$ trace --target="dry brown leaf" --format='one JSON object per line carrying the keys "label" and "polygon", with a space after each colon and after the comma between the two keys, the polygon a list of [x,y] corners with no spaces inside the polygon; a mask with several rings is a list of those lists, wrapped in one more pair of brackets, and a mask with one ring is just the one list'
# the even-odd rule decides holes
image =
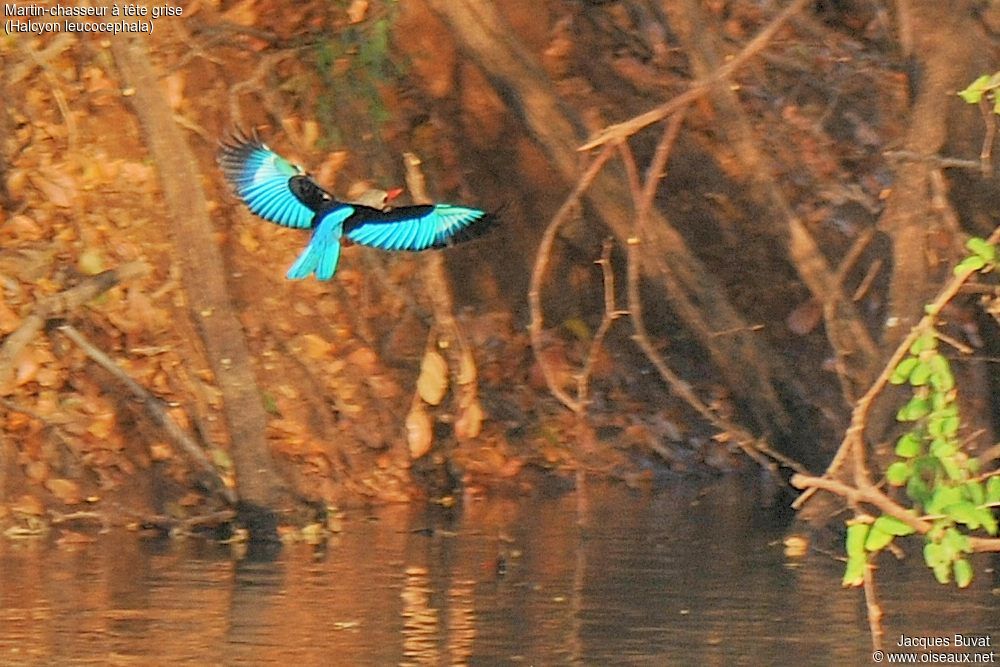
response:
{"label": "dry brown leaf", "polygon": [[45,233],[40,225],[33,218],[23,214],[19,214],[13,216],[2,225],[2,229],[3,233],[21,240],[25,240],[29,241],[41,239]]}
{"label": "dry brown leaf", "polygon": [[468,385],[474,383],[477,378],[477,373],[476,366],[471,350],[465,349],[460,358],[460,366],[457,379],[458,385]]}
{"label": "dry brown leaf", "polygon": [[49,478],[44,483],[46,489],[56,497],[61,500],[66,504],[76,504],[81,502],[82,498],[79,486],[75,481],[62,478]]}
{"label": "dry brown leaf", "polygon": [[238,25],[245,26],[252,26],[256,24],[258,16],[254,0],[245,0],[245,1],[235,5],[222,14],[227,20]]}
{"label": "dry brown leaf", "polygon": [[26,187],[28,183],[28,174],[27,170],[17,169],[12,169],[7,177],[6,184],[7,191],[12,200],[19,200],[24,198]]}
{"label": "dry brown leaf", "polygon": [[16,367],[15,386],[21,386],[34,380],[37,375],[40,365],[35,359],[33,355],[27,354],[22,354],[19,358]]}
{"label": "dry brown leaf", "polygon": [[822,305],[814,299],[809,299],[794,309],[786,318],[786,324],[790,331],[800,336],[805,335],[814,330],[821,320],[823,312]]}
{"label": "dry brown leaf", "polygon": [[353,0],[346,11],[351,24],[356,24],[365,20],[369,6],[368,0]]}
{"label": "dry brown leaf", "polygon": [[55,543],[60,546],[70,546],[94,543],[96,541],[96,537],[75,531],[67,530],[63,530]]}
{"label": "dry brown leaf", "polygon": [[454,426],[456,437],[460,440],[464,440],[474,438],[480,434],[482,426],[483,414],[481,407],[478,400],[473,400],[470,404],[463,409]]}
{"label": "dry brown leaf", "polygon": [[115,412],[107,412],[96,414],[91,424],[87,427],[87,432],[99,440],[107,440],[114,429],[116,424]]}
{"label": "dry brown leaf", "polygon": [[29,176],[31,183],[40,191],[47,200],[58,207],[69,208],[73,206],[77,193],[77,189],[72,177],[64,173],[49,168]]}
{"label": "dry brown leaf", "polygon": [[155,461],[167,461],[173,458],[173,452],[171,447],[167,443],[161,442],[154,442],[149,447],[150,458]]}
{"label": "dry brown leaf", "polygon": [[402,394],[400,387],[388,376],[384,374],[380,374],[367,377],[367,383],[373,393],[377,398],[385,400],[395,398]]}
{"label": "dry brown leaf", "polygon": [[439,353],[433,349],[427,351],[421,363],[421,371],[417,381],[417,391],[422,400],[431,405],[439,405],[444,397],[448,387],[447,363]]}
{"label": "dry brown leaf", "polygon": [[45,511],[44,504],[36,497],[28,494],[24,494],[13,503],[10,508],[13,512],[26,515],[41,516]]}
{"label": "dry brown leaf", "polygon": [[406,427],[407,441],[411,458],[417,459],[425,455],[431,448],[433,438],[431,418],[420,403],[416,402],[406,417]]}
{"label": "dry brown leaf", "polygon": [[261,246],[260,242],[256,237],[253,230],[249,228],[244,228],[239,232],[238,241],[241,247],[250,253],[255,253],[259,251]]}
{"label": "dry brown leaf", "polygon": [[185,101],[185,94],[186,76],[184,70],[177,70],[163,78],[165,79],[166,89],[168,102],[171,108],[175,111],[179,110]]}
{"label": "dry brown leaf", "polygon": [[0,301],[0,334],[7,334],[12,332],[20,326],[21,322],[20,316],[3,301]]}
{"label": "dry brown leaf", "polygon": [[377,370],[378,362],[377,356],[371,348],[364,346],[360,346],[347,355],[346,359],[349,365],[354,366],[356,370],[363,374],[368,375],[374,374]]}
{"label": "dry brown leaf", "polygon": [[322,337],[316,334],[309,333],[300,336],[297,342],[300,345],[302,353],[309,359],[316,360],[327,358],[331,355],[332,345]]}

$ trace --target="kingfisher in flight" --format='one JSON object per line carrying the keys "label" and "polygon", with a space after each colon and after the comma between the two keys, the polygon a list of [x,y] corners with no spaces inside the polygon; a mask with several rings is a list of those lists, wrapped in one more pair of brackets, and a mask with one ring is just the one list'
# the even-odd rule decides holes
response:
{"label": "kingfisher in flight", "polygon": [[343,241],[391,251],[417,251],[445,247],[480,236],[496,222],[497,216],[479,209],[440,203],[436,204],[390,207],[389,202],[402,190],[370,191],[357,203],[342,202],[315,182],[301,167],[288,161],[273,151],[259,139],[255,132],[249,135],[237,132],[221,144],[218,160],[223,172],[236,194],[252,213],[264,219],[286,227],[312,230],[310,242],[287,272],[287,279],[303,279],[314,273],[319,280],[330,280],[336,272]]}

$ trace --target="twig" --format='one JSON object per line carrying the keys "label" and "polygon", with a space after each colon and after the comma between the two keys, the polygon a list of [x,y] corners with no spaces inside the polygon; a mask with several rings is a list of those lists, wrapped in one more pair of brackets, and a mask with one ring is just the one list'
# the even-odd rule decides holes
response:
{"label": "twig", "polygon": [[558,230],[578,204],[580,199],[608,160],[614,153],[614,145],[606,145],[578,180],[575,187],[550,222],[543,236],[537,252],[530,283],[528,295],[530,315],[529,332],[533,354],[541,370],[546,383],[551,393],[565,406],[576,414],[581,414],[585,408],[559,385],[554,373],[545,361],[541,353],[543,346],[543,315],[540,296],[541,288],[550,262],[552,249]]}
{"label": "twig", "polygon": [[836,269],[835,281],[838,286],[843,285],[844,281],[858,259],[874,237],[875,231],[874,227],[867,228],[856,238]]}
{"label": "twig", "polygon": [[163,401],[138,384],[109,357],[94,345],[72,325],[64,324],[58,330],[79,347],[87,356],[121,382],[146,409],[153,420],[162,427],[171,440],[184,450],[193,461],[212,478],[215,491],[230,504],[236,504],[237,498],[233,490],[227,487],[201,447],[174,421],[165,408]]}
{"label": "twig", "polygon": [[936,155],[926,155],[904,150],[886,150],[881,154],[888,160],[924,162],[932,166],[942,168],[981,169],[981,161],[958,158],[943,157]]}
{"label": "twig", "polygon": [[973,354],[974,350],[972,347],[940,331],[935,331],[935,337],[964,354],[969,355]]}
{"label": "twig", "polygon": [[884,629],[882,623],[883,612],[879,602],[876,588],[873,567],[870,563],[866,563],[863,573],[863,579],[864,595],[866,604],[870,635],[872,639],[872,650],[881,650],[883,645]]}
{"label": "twig", "polygon": [[992,170],[992,146],[996,132],[996,116],[993,110],[993,103],[985,96],[980,100],[979,107],[982,114],[985,127],[985,131],[980,156],[980,166],[981,172],[984,177],[989,178]]}
{"label": "twig", "polygon": [[897,25],[899,42],[901,47],[902,54],[908,58],[912,56],[914,46],[913,13],[911,0],[897,0],[896,4],[897,14]]}
{"label": "twig", "polygon": [[39,51],[30,51],[30,62],[22,62],[11,65],[8,71],[7,85],[15,85],[31,74],[34,67],[43,67],[73,45],[76,40],[74,34],[63,32],[54,37],[46,47]]}
{"label": "twig", "polygon": [[157,529],[183,535],[193,534],[193,529],[202,526],[219,526],[234,521],[237,517],[237,512],[231,508],[183,519],[160,515],[147,516],[138,518],[138,523],[143,527]]}
{"label": "twig", "polygon": [[589,382],[594,361],[613,322],[620,317],[628,314],[628,310],[619,310],[616,306],[614,275],[610,260],[610,256],[613,245],[612,238],[608,237],[603,242],[601,258],[595,262],[601,267],[604,289],[604,309],[601,321],[588,349],[587,355],[577,379],[577,403],[584,411],[589,402]]}
{"label": "twig", "polygon": [[852,301],[856,302],[861,300],[868,291],[883,266],[883,259],[877,258],[871,264],[862,280],[851,296]]}
{"label": "twig", "polygon": [[710,75],[691,84],[688,90],[662,105],[624,122],[606,127],[591,138],[577,150],[586,151],[610,143],[614,143],[621,140],[685,107],[708,92],[711,87],[723,81],[758,52],[765,47],[779,29],[787,20],[800,11],[808,4],[808,0],[795,0],[783,10],[748,43],[740,52]]}
{"label": "twig", "polygon": [[70,522],[83,521],[94,521],[101,525],[100,533],[108,533],[112,524],[111,520],[104,514],[96,511],[78,511],[67,513],[61,513],[53,510],[49,510],[51,525],[57,525]]}

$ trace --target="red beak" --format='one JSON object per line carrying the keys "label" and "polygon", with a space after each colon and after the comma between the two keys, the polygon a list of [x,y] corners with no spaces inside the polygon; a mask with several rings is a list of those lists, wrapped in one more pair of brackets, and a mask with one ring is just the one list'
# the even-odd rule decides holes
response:
{"label": "red beak", "polygon": [[386,191],[386,201],[389,202],[393,200],[405,191],[403,188],[393,188]]}

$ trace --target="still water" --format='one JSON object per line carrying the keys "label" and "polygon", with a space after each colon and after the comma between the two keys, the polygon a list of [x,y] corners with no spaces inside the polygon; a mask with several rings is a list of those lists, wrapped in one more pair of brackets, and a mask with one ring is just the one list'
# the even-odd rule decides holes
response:
{"label": "still water", "polygon": [[[753,489],[736,479],[703,486],[682,485],[648,493],[592,482],[580,492],[534,493],[525,498],[469,501],[460,511],[396,506],[346,512],[342,532],[323,546],[289,545],[271,562],[236,561],[227,547],[196,541],[147,540],[119,531],[90,544],[66,549],[48,541],[0,542],[0,665],[372,665],[671,665],[872,665],[863,602],[858,592],[840,589],[841,564],[822,554],[796,561],[783,555],[781,521],[753,500]],[[883,562],[879,575],[889,643],[905,636],[987,635],[995,648],[1000,639],[1000,598],[989,559],[976,559],[977,580],[966,592],[937,586],[928,572],[912,563]]]}

